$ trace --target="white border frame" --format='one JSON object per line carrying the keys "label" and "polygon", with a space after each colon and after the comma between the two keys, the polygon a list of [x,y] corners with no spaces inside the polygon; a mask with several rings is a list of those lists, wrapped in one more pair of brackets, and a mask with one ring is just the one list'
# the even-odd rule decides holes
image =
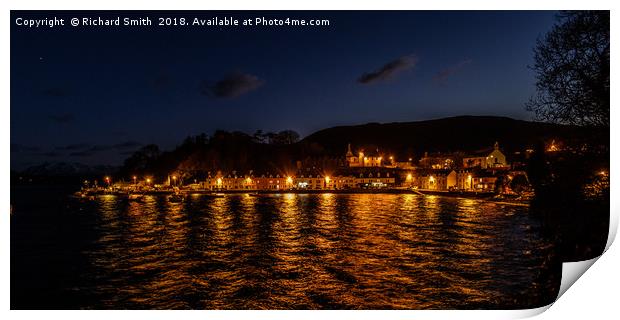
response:
{"label": "white border frame", "polygon": [[[0,195],[6,211],[0,217],[2,262],[1,267],[1,279],[3,313],[11,318],[22,319],[33,317],[61,317],[65,319],[80,319],[84,317],[107,320],[111,317],[148,317],[152,319],[160,319],[178,316],[195,319],[202,319],[206,316],[219,319],[253,318],[260,319],[281,319],[290,318],[305,319],[354,317],[360,319],[374,319],[385,316],[395,319],[416,318],[450,319],[457,317],[467,319],[503,319],[533,316],[546,310],[549,306],[536,309],[513,311],[301,311],[135,311],[131,312],[117,311],[56,311],[43,313],[39,311],[10,311],[9,259],[10,241],[9,193],[10,189],[10,95],[10,51],[6,49],[10,36],[10,10],[544,10],[589,9],[612,10],[611,35],[613,44],[617,34],[615,30],[618,2],[593,0],[586,1],[564,0],[539,1],[527,0],[511,3],[504,1],[460,0],[445,0],[440,3],[407,1],[374,1],[364,0],[338,3],[332,0],[315,0],[304,3],[289,1],[265,0],[261,1],[239,0],[211,3],[180,0],[162,2],[150,1],[136,1],[132,3],[121,0],[78,2],[63,0],[50,1],[39,0],[35,1],[2,1],[1,30],[5,45],[2,51],[3,76],[1,90],[4,107],[0,111],[4,124],[0,130],[4,147],[2,151],[2,191]],[[590,271],[548,311],[542,317],[547,319],[565,317],[585,317],[593,315],[606,315],[616,313],[619,260],[618,248],[610,247],[617,232],[619,188],[611,188],[611,214],[610,233],[606,252]],[[616,138],[620,130],[612,125],[611,136],[611,180],[616,181],[618,177],[615,164],[619,162]],[[574,275],[585,271],[584,266],[593,264],[595,260],[574,264],[569,268],[576,268]],[[611,74],[618,74],[612,49]],[[617,122],[617,112],[611,109],[612,124]],[[615,91],[611,90],[611,103],[616,102]]]}

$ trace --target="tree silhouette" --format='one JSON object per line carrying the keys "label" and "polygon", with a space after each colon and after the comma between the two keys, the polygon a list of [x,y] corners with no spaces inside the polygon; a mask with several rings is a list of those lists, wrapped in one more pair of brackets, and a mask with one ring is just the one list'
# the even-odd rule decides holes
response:
{"label": "tree silhouette", "polygon": [[610,103],[609,79],[610,63],[610,11],[572,11],[559,13],[558,22],[548,34],[542,39],[538,39],[534,52],[534,58],[535,62],[532,68],[536,73],[536,85],[537,93],[526,105],[526,109],[534,112],[537,118],[544,121],[585,126],[602,127],[609,127]]}
{"label": "tree silhouette", "polygon": [[526,175],[520,174],[518,175],[517,175],[511,180],[510,184],[510,188],[515,192],[519,194],[521,194],[521,193],[529,188],[529,183],[527,179]]}

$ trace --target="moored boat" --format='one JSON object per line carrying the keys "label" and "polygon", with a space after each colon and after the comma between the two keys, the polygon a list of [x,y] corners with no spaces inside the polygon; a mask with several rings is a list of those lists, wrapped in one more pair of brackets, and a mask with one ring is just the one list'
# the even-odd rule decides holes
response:
{"label": "moored boat", "polygon": [[177,203],[181,202],[185,200],[185,196],[179,193],[178,193],[170,195],[168,198],[167,198],[169,202],[173,203]]}
{"label": "moored boat", "polygon": [[127,196],[127,200],[132,201],[142,201],[144,196],[143,194],[135,193],[129,193]]}

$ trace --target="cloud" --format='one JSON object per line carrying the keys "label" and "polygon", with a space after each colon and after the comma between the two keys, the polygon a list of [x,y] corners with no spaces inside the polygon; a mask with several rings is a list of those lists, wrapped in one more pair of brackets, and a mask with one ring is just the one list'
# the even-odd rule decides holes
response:
{"label": "cloud", "polygon": [[445,84],[448,79],[449,78],[455,74],[459,72],[466,66],[472,63],[472,59],[468,59],[462,61],[455,65],[440,71],[433,77],[433,81],[436,83],[441,84]]}
{"label": "cloud", "polygon": [[142,146],[142,144],[138,142],[134,141],[128,141],[120,143],[114,145],[113,147],[120,150],[130,149],[134,149],[138,147]]}
{"label": "cloud", "polygon": [[95,155],[96,152],[89,151],[87,150],[88,151],[83,151],[73,152],[69,154],[69,156],[74,157],[89,157]]}
{"label": "cloud", "polygon": [[42,90],[41,93],[42,95],[52,97],[65,97],[70,95],[70,90],[60,87],[52,87]]}
{"label": "cloud", "polygon": [[75,116],[72,114],[56,114],[54,115],[49,115],[48,118],[52,121],[61,124],[72,122],[75,120]]}
{"label": "cloud", "polygon": [[207,82],[203,82],[200,90],[203,95],[212,96],[218,98],[235,98],[257,89],[264,84],[264,81],[253,75],[244,73],[233,73],[218,81],[212,85]]}
{"label": "cloud", "polygon": [[57,146],[51,149],[47,149],[19,144],[15,143],[11,143],[11,152],[15,156],[29,156],[50,158],[67,157],[65,156],[84,158],[95,157],[102,153],[111,152],[116,152],[122,155],[131,155],[143,144],[136,141],[124,141],[115,144],[103,145],[98,145],[86,143],[77,143],[61,146]]}
{"label": "cloud", "polygon": [[69,156],[76,157],[89,157],[101,152],[111,150],[112,148],[111,146],[99,145],[95,145],[85,150],[76,151],[69,154]]}
{"label": "cloud", "polygon": [[61,154],[54,151],[48,151],[50,152],[44,152],[39,154],[46,157],[57,157],[61,155]]}
{"label": "cloud", "polygon": [[10,151],[13,152],[20,153],[24,153],[26,152],[31,153],[40,151],[40,149],[39,147],[27,146],[24,145],[11,143],[10,146]]}
{"label": "cloud", "polygon": [[88,149],[88,151],[94,152],[105,151],[113,149],[113,146],[103,145],[95,145]]}
{"label": "cloud", "polygon": [[389,62],[384,65],[379,69],[372,72],[362,74],[357,80],[358,83],[363,84],[369,84],[384,81],[388,79],[396,77],[400,73],[414,67],[418,63],[418,58],[413,55],[408,55],[399,58],[395,60]]}
{"label": "cloud", "polygon": [[69,151],[86,149],[92,146],[92,145],[84,143],[77,143],[79,144],[74,144],[58,147],[54,148],[57,150]]}
{"label": "cloud", "polygon": [[75,144],[57,148],[59,150],[75,151],[69,154],[69,156],[78,157],[85,157],[92,156],[98,153],[108,151],[114,150],[132,152],[143,144],[135,141],[126,141],[111,145],[99,145],[79,144]]}

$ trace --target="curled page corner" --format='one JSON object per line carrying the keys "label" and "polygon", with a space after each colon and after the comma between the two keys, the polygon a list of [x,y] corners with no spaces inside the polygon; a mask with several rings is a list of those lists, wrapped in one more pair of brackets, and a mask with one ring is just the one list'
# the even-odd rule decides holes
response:
{"label": "curled page corner", "polygon": [[[588,260],[573,262],[564,262],[562,265],[562,274],[560,287],[556,301],[584,274],[610,247],[614,240],[617,232],[618,220],[618,216],[611,213],[610,218],[609,229],[607,242],[603,253],[596,257]],[[611,212],[614,212],[613,208]]]}
{"label": "curled page corner", "polygon": [[562,264],[562,274],[560,287],[556,301],[579,279],[600,257],[600,256],[593,258],[588,260],[575,262],[566,262]]}
{"label": "curled page corner", "polygon": [[606,253],[614,241],[617,233],[618,223],[618,215],[613,213],[617,211],[613,203],[611,205],[609,227],[607,240],[605,248],[602,254],[598,256],[588,260],[573,262],[566,262],[562,263],[562,274],[560,287],[556,301],[586,272],[602,255]]}
{"label": "curled page corner", "polygon": [[617,232],[619,219],[618,214],[618,209],[613,203],[610,204],[611,207],[610,214],[609,229],[607,241],[603,254],[607,251],[615,239]]}
{"label": "curled page corner", "polygon": [[514,319],[522,319],[529,318],[540,315],[541,314],[548,310],[553,304],[554,303],[549,304],[541,307],[516,311],[516,312],[512,313],[512,316],[514,316]]}
{"label": "curled page corner", "polygon": [[567,290],[601,257],[599,256],[588,260],[575,262],[566,262],[562,263],[562,274],[559,292],[554,302],[542,307],[524,310],[519,310],[512,314],[516,318],[520,318],[520,319],[533,317],[541,314],[548,310],[552,305],[556,303]]}

